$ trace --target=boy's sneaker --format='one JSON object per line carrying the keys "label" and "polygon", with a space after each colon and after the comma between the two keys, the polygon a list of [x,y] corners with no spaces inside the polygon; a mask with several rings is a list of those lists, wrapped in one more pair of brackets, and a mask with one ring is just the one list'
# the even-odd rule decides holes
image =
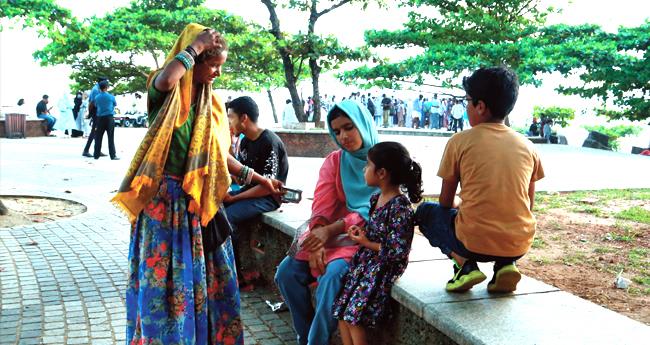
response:
{"label": "boy's sneaker", "polygon": [[507,293],[515,291],[518,283],[521,279],[521,274],[517,268],[514,262],[500,267],[495,264],[494,269],[494,276],[488,284],[488,292],[493,293]]}
{"label": "boy's sneaker", "polygon": [[446,290],[450,292],[463,292],[467,291],[473,287],[473,286],[478,284],[485,280],[486,276],[479,269],[478,265],[473,261],[467,260],[459,270],[455,264],[454,267],[454,276],[446,285]]}

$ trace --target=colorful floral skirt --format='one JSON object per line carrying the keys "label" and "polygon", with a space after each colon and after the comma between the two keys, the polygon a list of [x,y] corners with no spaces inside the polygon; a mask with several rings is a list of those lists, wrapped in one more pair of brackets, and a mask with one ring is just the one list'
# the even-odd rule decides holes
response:
{"label": "colorful floral skirt", "polygon": [[213,252],[204,254],[199,217],[187,211],[186,195],[182,189],[180,179],[165,175],[157,194],[141,213],[132,229],[129,253],[129,273],[126,297],[127,323],[127,344],[243,344],[243,329],[240,317],[240,300],[232,244],[229,238]]}

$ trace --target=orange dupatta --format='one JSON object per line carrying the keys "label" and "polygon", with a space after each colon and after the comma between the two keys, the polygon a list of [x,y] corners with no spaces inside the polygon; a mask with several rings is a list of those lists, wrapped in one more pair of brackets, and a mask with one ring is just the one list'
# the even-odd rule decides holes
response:
{"label": "orange dupatta", "polygon": [[[200,216],[201,224],[205,226],[215,215],[231,182],[227,166],[228,150],[230,146],[230,132],[223,102],[220,97],[213,93],[210,85],[204,84],[199,92],[195,106],[196,116],[194,122],[182,186],[190,199],[188,211]],[[149,128],[132,161],[118,192],[111,200],[125,212],[133,225],[138,215],[157,193],[162,177],[174,129],[184,124],[188,117],[191,104],[192,84],[192,68],[185,73],[181,79],[167,95],[158,115]],[[173,61],[176,55],[192,42],[206,27],[196,24],[189,24],[181,34],[167,57],[165,65]],[[154,71],[149,76],[146,87],[150,87],[159,71]]]}

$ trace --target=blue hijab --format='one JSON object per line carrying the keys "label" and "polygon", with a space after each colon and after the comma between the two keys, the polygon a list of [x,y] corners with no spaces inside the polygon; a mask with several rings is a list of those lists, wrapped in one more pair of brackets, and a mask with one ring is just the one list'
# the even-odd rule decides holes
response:
{"label": "blue hijab", "polygon": [[[378,188],[366,186],[363,169],[367,161],[367,153],[372,146],[379,142],[378,133],[375,127],[372,116],[368,111],[366,107],[355,101],[349,100],[345,100],[336,104],[329,112],[327,118],[329,133],[336,144],[342,149],[342,153],[340,163],[340,171],[343,189],[346,197],[346,205],[349,211],[359,213],[367,222],[369,218],[370,199],[371,195],[378,192]],[[341,109],[351,120],[357,129],[362,139],[363,143],[362,147],[358,150],[353,152],[346,151],[337,140],[335,135],[331,127],[332,114],[336,107]]]}

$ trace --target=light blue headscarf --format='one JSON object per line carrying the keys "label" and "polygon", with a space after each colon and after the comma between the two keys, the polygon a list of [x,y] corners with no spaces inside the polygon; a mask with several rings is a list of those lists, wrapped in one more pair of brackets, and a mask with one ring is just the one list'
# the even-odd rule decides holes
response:
{"label": "light blue headscarf", "polygon": [[[367,222],[369,218],[370,199],[371,195],[380,191],[376,188],[367,186],[364,177],[363,169],[367,161],[367,153],[372,146],[379,142],[378,133],[375,127],[372,116],[368,111],[366,107],[355,101],[349,100],[345,100],[336,104],[329,112],[327,118],[329,133],[336,144],[342,149],[342,153],[340,163],[340,170],[343,188],[346,198],[346,205],[349,211],[359,213]],[[346,113],[358,130],[361,136],[363,143],[362,147],[358,150],[353,152],[346,151],[336,139],[336,136],[331,127],[331,116],[336,107]]]}

